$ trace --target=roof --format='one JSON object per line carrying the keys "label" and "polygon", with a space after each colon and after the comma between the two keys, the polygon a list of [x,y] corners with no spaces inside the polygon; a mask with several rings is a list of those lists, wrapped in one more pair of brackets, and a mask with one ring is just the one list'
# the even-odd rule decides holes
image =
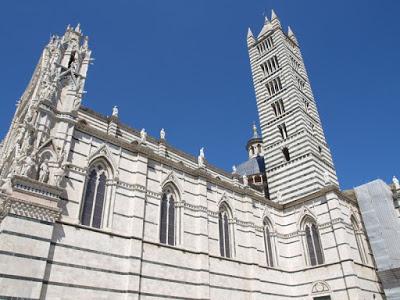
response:
{"label": "roof", "polygon": [[236,173],[242,176],[245,175],[253,175],[263,173],[265,172],[265,164],[264,157],[260,156],[259,156],[252,158],[236,167]]}

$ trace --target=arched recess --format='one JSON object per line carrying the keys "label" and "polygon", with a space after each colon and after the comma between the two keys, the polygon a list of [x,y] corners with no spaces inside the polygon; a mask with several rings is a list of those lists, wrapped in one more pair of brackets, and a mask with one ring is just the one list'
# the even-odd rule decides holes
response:
{"label": "arched recess", "polygon": [[112,215],[115,200],[116,188],[116,184],[117,180],[115,176],[115,171],[107,157],[99,155],[89,162],[89,165],[87,169],[85,182],[81,204],[79,219],[82,225],[98,228],[106,228],[110,229],[112,225]]}
{"label": "arched recess", "polygon": [[231,258],[235,256],[235,252],[234,229],[234,220],[232,210],[228,202],[223,200],[219,204],[218,216],[219,236],[219,241],[220,255],[224,257]]}
{"label": "arched recess", "polygon": [[311,291],[310,293],[311,299],[327,299],[325,300],[331,299],[330,295],[331,293],[331,289],[329,285],[326,281],[317,281],[312,284]]}
{"label": "arched recess", "polygon": [[265,216],[263,219],[263,232],[264,244],[265,254],[267,266],[272,267],[277,267],[278,265],[277,245],[276,238],[276,233],[274,229],[273,223],[272,223],[270,218]]}
{"label": "arched recess", "polygon": [[358,255],[358,257],[362,263],[367,264],[368,262],[368,258],[367,253],[365,249],[362,226],[355,216],[355,214],[352,214],[350,218],[350,222],[352,227],[352,231],[357,249]]}
{"label": "arched recess", "polygon": [[172,246],[182,244],[183,228],[182,220],[183,210],[183,203],[181,199],[181,193],[176,184],[172,181],[168,181],[164,183],[162,188],[162,192],[160,208],[160,212],[159,233],[160,243],[167,244]]}
{"label": "arched recess", "polygon": [[302,218],[299,223],[300,227],[300,235],[302,240],[303,248],[306,264],[312,266],[323,264],[325,260],[324,259],[323,249],[319,232],[318,226],[315,218],[308,214],[305,214]]}

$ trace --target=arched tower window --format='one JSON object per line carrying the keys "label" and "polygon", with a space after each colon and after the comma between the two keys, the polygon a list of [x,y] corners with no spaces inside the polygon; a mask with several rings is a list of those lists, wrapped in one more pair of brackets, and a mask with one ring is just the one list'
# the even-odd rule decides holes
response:
{"label": "arched tower window", "polygon": [[263,226],[264,230],[263,235],[264,233],[264,241],[265,249],[266,261],[268,266],[272,267],[276,266],[275,251],[275,246],[274,241],[272,236],[273,230],[271,223],[266,217],[263,222]]}
{"label": "arched tower window", "polygon": [[172,186],[167,186],[163,191],[161,202],[160,225],[160,243],[171,245],[176,245],[177,237],[177,233],[178,216],[176,208],[176,204],[178,200],[178,195],[175,190]]}
{"label": "arched tower window", "polygon": [[81,216],[81,223],[84,225],[91,226],[97,228],[102,227],[106,194],[106,186],[109,173],[105,165],[101,162],[94,163],[89,169],[83,201],[83,206]]}
{"label": "arched tower window", "polygon": [[312,266],[319,265],[324,263],[324,259],[322,247],[318,228],[316,222],[310,217],[306,217],[303,223],[303,229],[305,233],[305,250],[308,264]]}
{"label": "arched tower window", "polygon": [[228,206],[224,203],[220,206],[218,218],[219,217],[218,225],[219,223],[219,240],[220,252],[221,256],[229,258],[233,256],[232,249],[233,242],[232,238],[230,220],[232,217],[232,215]]}
{"label": "arched tower window", "polygon": [[351,218],[351,222],[354,236],[358,252],[359,256],[360,259],[362,263],[367,263],[367,256],[365,250],[363,241],[362,236],[362,230],[359,229],[358,223],[354,217],[353,215]]}

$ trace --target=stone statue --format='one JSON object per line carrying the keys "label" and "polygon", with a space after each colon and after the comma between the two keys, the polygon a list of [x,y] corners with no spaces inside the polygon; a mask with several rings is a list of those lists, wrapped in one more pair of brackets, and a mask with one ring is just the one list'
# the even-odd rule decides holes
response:
{"label": "stone statue", "polygon": [[400,185],[399,181],[396,176],[393,176],[393,179],[392,179],[395,190],[398,191],[400,189]]}
{"label": "stone statue", "polygon": [[164,129],[163,127],[160,132],[160,138],[161,140],[165,140],[166,134],[165,130]]}
{"label": "stone statue", "polygon": [[10,171],[7,176],[0,188],[0,191],[4,192],[2,193],[11,194],[12,192],[12,180],[14,173]]}
{"label": "stone statue", "polygon": [[146,142],[147,134],[147,133],[144,128],[140,131],[141,143],[145,143]]}
{"label": "stone statue", "polygon": [[117,106],[114,106],[112,111],[112,115],[113,117],[117,117],[118,119],[119,111]]}
{"label": "stone statue", "polygon": [[278,190],[276,196],[277,196],[277,200],[279,203],[282,199],[282,192],[279,190]]}
{"label": "stone statue", "polygon": [[30,177],[35,169],[36,164],[34,160],[31,156],[27,156],[24,161],[24,162],[21,173],[22,176]]}
{"label": "stone statue", "polygon": [[244,186],[248,186],[248,178],[246,174],[245,174],[242,176],[243,180],[243,184]]}
{"label": "stone statue", "polygon": [[40,166],[39,175],[39,181],[43,183],[47,183],[49,179],[49,172],[48,161],[49,160],[45,159]]}
{"label": "stone statue", "polygon": [[235,165],[233,165],[232,168],[232,170],[234,174],[237,173],[237,169]]}
{"label": "stone statue", "polygon": [[205,165],[205,157],[204,150],[203,146],[200,150],[200,152],[198,158],[198,163],[199,167],[204,167]]}

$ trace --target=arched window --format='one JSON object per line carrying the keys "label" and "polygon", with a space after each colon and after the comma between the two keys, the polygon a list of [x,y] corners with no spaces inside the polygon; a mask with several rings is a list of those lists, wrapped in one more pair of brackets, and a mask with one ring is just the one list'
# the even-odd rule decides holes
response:
{"label": "arched window", "polygon": [[305,248],[307,257],[307,261],[309,265],[313,266],[325,263],[324,262],[324,259],[322,247],[318,228],[315,222],[311,218],[307,218],[307,219],[303,224],[303,229],[305,233]]}
{"label": "arched window", "polygon": [[362,236],[362,230],[359,229],[358,223],[354,217],[353,215],[351,218],[351,222],[354,236],[358,252],[359,256],[360,259],[362,263],[367,263],[367,255],[366,255],[363,241]]}
{"label": "arched window", "polygon": [[287,147],[284,147],[282,150],[282,152],[284,156],[284,157],[287,162],[290,161],[290,156],[289,151]]}
{"label": "arched window", "polygon": [[226,204],[222,204],[220,207],[219,214],[219,240],[220,252],[221,256],[230,258],[231,256],[232,258],[232,241],[231,230],[230,226],[229,221],[231,217],[230,211]]}
{"label": "arched window", "polygon": [[172,245],[176,245],[177,228],[176,223],[177,225],[177,219],[176,208],[175,204],[177,200],[177,195],[172,187],[168,187],[164,189],[161,202],[160,227],[160,242],[164,244]]}
{"label": "arched window", "polygon": [[265,247],[266,261],[268,266],[273,267],[276,265],[275,262],[275,247],[272,235],[273,229],[272,231],[272,226],[269,220],[265,218],[263,222],[264,232],[263,231],[264,237],[264,243]]}
{"label": "arched window", "polygon": [[83,201],[83,206],[81,216],[81,223],[84,225],[91,226],[97,228],[102,227],[102,223],[104,211],[104,207],[106,194],[106,184],[108,177],[108,173],[106,168],[103,163],[98,163],[93,165],[89,170]]}

